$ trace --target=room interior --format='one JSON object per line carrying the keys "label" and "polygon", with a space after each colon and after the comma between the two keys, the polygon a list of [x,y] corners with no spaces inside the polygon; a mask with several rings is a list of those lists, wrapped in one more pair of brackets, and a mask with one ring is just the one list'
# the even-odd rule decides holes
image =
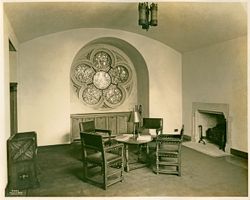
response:
{"label": "room interior", "polygon": [[[37,135],[37,144],[40,149],[69,145],[80,138],[78,124],[82,121],[92,118],[102,118],[107,123],[107,119],[114,118],[127,123],[119,128],[110,127],[116,134],[123,133],[124,126],[129,133],[133,133],[133,123],[129,122],[130,115],[136,105],[142,105],[142,117],[158,117],[163,118],[163,132],[168,133],[185,126],[184,138],[193,144],[203,146],[200,141],[207,130],[215,126],[219,116],[225,120],[226,131],[221,152],[247,159],[248,155],[247,106],[247,14],[248,6],[247,1],[221,2],[157,2],[157,26],[149,26],[147,31],[138,25],[138,2],[38,2],[7,2],[1,2],[2,30],[1,34],[3,45],[1,66],[1,97],[1,118],[3,122],[1,138],[3,142],[2,158],[3,196],[5,188],[8,182],[7,173],[7,141],[13,133],[35,131]],[[79,62],[95,63],[93,54],[99,49],[103,49],[114,63],[115,68],[120,62],[128,78],[113,91],[119,90],[121,95],[117,101],[107,97],[94,105],[87,97],[89,97],[76,74]],[[100,92],[105,90],[96,80],[96,73],[90,81]],[[13,106],[10,100],[13,96],[10,92],[10,83],[14,90],[16,111],[10,111]],[[112,79],[108,79],[110,84],[114,84]],[[106,196],[103,192],[99,192],[100,196]],[[88,67],[93,71],[96,66]],[[12,121],[16,122],[14,127]]]}

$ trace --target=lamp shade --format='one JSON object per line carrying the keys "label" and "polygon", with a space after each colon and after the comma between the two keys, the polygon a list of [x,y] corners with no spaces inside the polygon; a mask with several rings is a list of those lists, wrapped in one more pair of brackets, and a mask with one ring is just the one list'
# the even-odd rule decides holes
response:
{"label": "lamp shade", "polygon": [[138,111],[133,111],[133,122],[135,123],[139,123],[140,121],[140,119]]}

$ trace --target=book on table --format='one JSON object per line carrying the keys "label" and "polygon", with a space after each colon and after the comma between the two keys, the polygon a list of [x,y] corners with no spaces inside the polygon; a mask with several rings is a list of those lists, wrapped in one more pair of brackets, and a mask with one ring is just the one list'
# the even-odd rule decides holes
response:
{"label": "book on table", "polygon": [[132,137],[132,135],[130,134],[122,134],[124,135],[120,135],[115,138],[120,141],[125,141],[130,140],[128,139]]}
{"label": "book on table", "polygon": [[138,141],[151,141],[152,139],[151,135],[139,135],[137,138]]}

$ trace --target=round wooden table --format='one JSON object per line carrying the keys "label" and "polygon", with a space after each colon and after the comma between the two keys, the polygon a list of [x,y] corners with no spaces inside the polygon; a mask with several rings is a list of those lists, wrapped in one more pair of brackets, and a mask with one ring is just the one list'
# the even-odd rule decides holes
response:
{"label": "round wooden table", "polygon": [[[142,163],[136,162],[132,163],[130,162],[129,164],[129,150],[128,146],[131,145],[137,145],[139,146],[145,144],[146,146],[146,151],[147,155],[149,154],[149,150],[148,143],[152,141],[154,139],[150,136],[145,139],[138,137],[140,138],[134,138],[132,134],[131,134],[130,138],[128,134],[125,134],[123,135],[118,136],[114,139],[117,141],[124,144],[125,166],[125,171],[128,172],[131,170],[136,169],[143,167],[144,167],[148,164],[146,163]],[[131,164],[134,164],[134,167],[129,168]],[[138,158],[139,158],[141,151],[140,153],[140,149],[139,151]]]}

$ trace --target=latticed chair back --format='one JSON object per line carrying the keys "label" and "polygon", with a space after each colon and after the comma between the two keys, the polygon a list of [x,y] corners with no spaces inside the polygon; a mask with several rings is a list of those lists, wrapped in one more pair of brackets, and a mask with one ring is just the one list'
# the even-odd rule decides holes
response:
{"label": "latticed chair back", "polygon": [[106,190],[108,186],[109,186],[118,182],[122,182],[123,180],[124,165],[123,162],[123,144],[116,144],[109,146],[105,146],[103,139],[101,135],[83,132],[80,133],[82,148],[83,173],[84,180],[88,181],[92,183],[100,185]]}
{"label": "latticed chair back", "polygon": [[98,129],[95,127],[95,123],[93,120],[91,121],[80,122],[79,125],[80,132],[85,132],[97,134],[102,135],[105,143],[105,145],[112,145],[110,144],[114,141],[112,141],[112,137],[113,138],[116,136],[112,136],[112,131],[107,129]]}
{"label": "latticed chair back", "polygon": [[157,136],[156,141],[156,165],[154,170],[157,174],[160,173],[172,174],[176,174],[181,177],[181,149],[183,138],[184,130],[184,126],[182,126],[182,128],[179,134],[162,134]]}
{"label": "latticed chair back", "polygon": [[143,124],[141,128],[141,131],[144,132],[146,132],[143,130],[147,129],[147,130],[151,129],[155,129],[156,135],[161,134],[163,129],[163,118],[143,118]]}

